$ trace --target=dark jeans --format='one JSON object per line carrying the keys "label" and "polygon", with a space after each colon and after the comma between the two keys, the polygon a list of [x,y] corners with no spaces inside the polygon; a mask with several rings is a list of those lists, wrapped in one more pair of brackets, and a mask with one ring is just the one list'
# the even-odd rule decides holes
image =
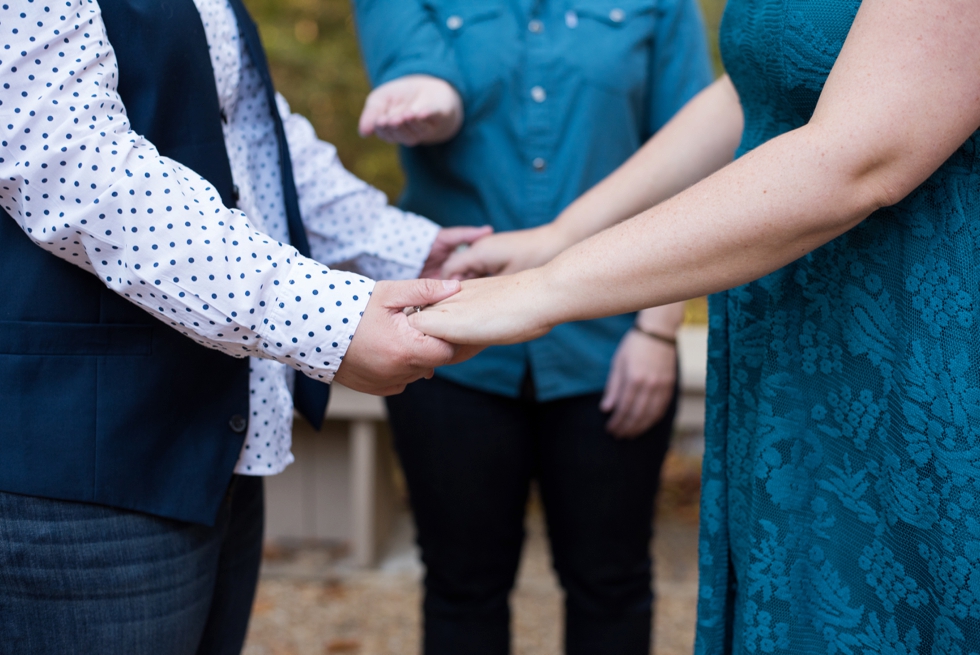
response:
{"label": "dark jeans", "polygon": [[675,406],[659,424],[637,439],[615,440],[604,428],[608,416],[599,412],[599,393],[541,403],[528,399],[512,399],[472,390],[438,378],[411,384],[405,392],[388,400],[398,454],[404,468],[426,571],[424,650],[426,655],[501,655],[510,652],[508,596],[514,584],[524,537],[524,516],[531,479],[537,479],[545,510],[554,566],[565,592],[565,645],[568,655],[649,655],[652,606],[650,541],[652,536],[653,503],[670,434]]}
{"label": "dark jeans", "polygon": [[0,653],[7,655],[150,655],[239,654],[243,645],[260,565],[263,524],[263,480],[256,477],[234,476],[215,528],[183,523],[119,509],[0,492]]}

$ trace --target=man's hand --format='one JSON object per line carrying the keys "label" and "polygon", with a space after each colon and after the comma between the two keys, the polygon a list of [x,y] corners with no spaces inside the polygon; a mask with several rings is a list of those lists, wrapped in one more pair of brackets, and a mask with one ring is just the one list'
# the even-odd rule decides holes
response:
{"label": "man's hand", "polygon": [[452,254],[442,267],[441,278],[465,280],[481,277],[511,274],[546,264],[570,244],[559,233],[552,223],[536,228],[499,233],[484,237],[467,249]]}
{"label": "man's hand", "polygon": [[488,226],[480,227],[463,227],[443,228],[438,234],[433,244],[429,255],[419,276],[421,278],[440,278],[442,267],[450,256],[462,245],[469,245],[493,232],[493,228]]}
{"label": "man's hand", "polygon": [[459,131],[463,122],[463,104],[460,95],[450,84],[439,78],[427,75],[408,75],[380,85],[367,98],[359,123],[359,130],[362,136],[374,134],[386,141],[407,146],[442,143],[454,137]]}
{"label": "man's hand", "polygon": [[613,412],[607,424],[607,431],[620,438],[631,438],[639,436],[662,418],[673,396],[676,382],[677,360],[676,347],[635,331],[631,330],[623,337],[615,354],[600,407],[603,412]]}
{"label": "man's hand", "polygon": [[455,281],[414,280],[408,281],[377,283],[334,380],[354,390],[376,395],[392,395],[402,392],[406,385],[418,379],[431,377],[435,367],[451,363],[458,352],[456,347],[439,339],[427,336],[410,326],[403,309],[407,307],[431,305],[449,297],[460,291],[460,283]]}

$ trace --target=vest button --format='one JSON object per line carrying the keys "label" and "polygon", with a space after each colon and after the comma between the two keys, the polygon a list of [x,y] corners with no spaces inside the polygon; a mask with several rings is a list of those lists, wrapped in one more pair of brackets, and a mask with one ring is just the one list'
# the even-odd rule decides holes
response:
{"label": "vest button", "polygon": [[229,426],[234,433],[241,434],[246,431],[248,423],[246,419],[241,414],[235,414],[229,421]]}

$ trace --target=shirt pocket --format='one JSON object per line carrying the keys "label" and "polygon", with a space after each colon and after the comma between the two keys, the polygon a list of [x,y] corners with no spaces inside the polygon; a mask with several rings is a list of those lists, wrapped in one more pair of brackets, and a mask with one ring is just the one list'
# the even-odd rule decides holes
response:
{"label": "shirt pocket", "polygon": [[649,59],[658,17],[658,0],[571,0],[569,9],[565,15],[565,25],[569,31],[571,42],[569,58],[587,82],[595,86],[617,92],[643,92],[646,88],[649,72]]}
{"label": "shirt pocket", "polygon": [[436,0],[422,0],[426,9],[437,23],[452,51],[466,87],[463,91],[466,97],[467,113],[471,116],[502,93],[505,75],[514,62],[508,59],[516,52],[516,35],[511,33],[511,26],[504,19],[503,8],[490,3],[474,6],[460,2],[440,2]]}

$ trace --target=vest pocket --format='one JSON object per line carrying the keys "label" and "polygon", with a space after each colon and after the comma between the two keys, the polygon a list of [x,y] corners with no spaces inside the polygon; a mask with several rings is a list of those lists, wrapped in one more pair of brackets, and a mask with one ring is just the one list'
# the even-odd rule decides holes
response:
{"label": "vest pocket", "polygon": [[153,326],[136,324],[82,324],[39,322],[12,322],[0,321],[0,355],[79,356],[147,356],[152,354]]}

